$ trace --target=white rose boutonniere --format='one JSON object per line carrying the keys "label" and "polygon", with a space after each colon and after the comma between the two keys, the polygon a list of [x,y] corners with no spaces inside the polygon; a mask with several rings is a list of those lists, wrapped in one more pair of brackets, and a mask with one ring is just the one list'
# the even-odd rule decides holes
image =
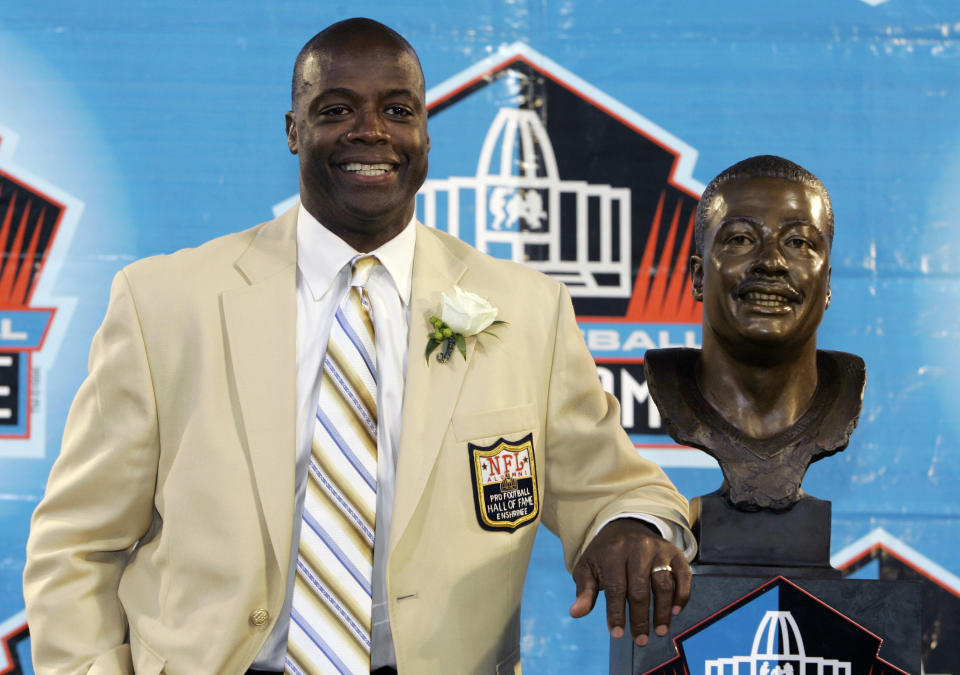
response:
{"label": "white rose boutonniere", "polygon": [[425,356],[429,363],[429,357],[438,346],[443,345],[443,350],[437,356],[437,360],[442,363],[449,361],[454,345],[466,359],[466,338],[482,333],[494,334],[489,332],[488,328],[507,323],[496,319],[498,309],[494,307],[485,299],[473,293],[464,290],[458,286],[454,286],[453,296],[441,293],[442,298],[441,317],[431,316],[429,320],[433,330],[429,332]]}

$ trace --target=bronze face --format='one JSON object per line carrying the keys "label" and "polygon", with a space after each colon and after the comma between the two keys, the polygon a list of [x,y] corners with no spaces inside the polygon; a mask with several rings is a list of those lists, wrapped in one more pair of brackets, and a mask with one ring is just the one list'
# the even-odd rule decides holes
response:
{"label": "bronze face", "polygon": [[414,196],[426,177],[429,146],[423,77],[415,56],[398,44],[375,33],[336,43],[308,56],[303,69],[303,82],[293,110],[286,115],[289,150],[299,156],[302,205],[319,221],[358,250],[369,251],[387,241],[400,232],[414,214]]}
{"label": "bronze face", "polygon": [[787,350],[794,350],[811,343],[815,348],[816,332],[829,301],[829,245],[824,223],[824,204],[818,192],[799,183],[783,179],[762,177],[735,180],[723,185],[715,195],[709,207],[704,235],[703,257],[693,256],[691,260],[694,294],[704,302],[704,339],[715,338],[731,353],[742,353],[744,348],[771,347]]}

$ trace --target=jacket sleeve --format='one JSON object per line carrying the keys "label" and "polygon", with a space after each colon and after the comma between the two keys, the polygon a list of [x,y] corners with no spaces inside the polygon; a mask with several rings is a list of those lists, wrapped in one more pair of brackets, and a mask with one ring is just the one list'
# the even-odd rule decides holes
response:
{"label": "jacket sleeve", "polygon": [[138,542],[160,523],[153,508],[159,450],[157,414],[152,380],[134,297],[124,271],[114,277],[107,314],[93,340],[89,361],[89,374],[76,395],[67,419],[61,450],[49,477],[45,495],[33,515],[24,574],[24,594],[35,669],[38,673],[132,673],[125,614],[117,595],[123,571]]}
{"label": "jacket sleeve", "polygon": [[684,540],[693,541],[687,522],[687,502],[657,465],[641,457],[621,426],[619,402],[602,390],[594,361],[587,348],[577,322],[568,292],[562,284],[559,290],[557,323],[548,394],[545,440],[548,462],[542,522],[562,540],[567,568],[571,570],[594,534],[609,520],[621,514],[647,514],[665,520],[683,531]]}

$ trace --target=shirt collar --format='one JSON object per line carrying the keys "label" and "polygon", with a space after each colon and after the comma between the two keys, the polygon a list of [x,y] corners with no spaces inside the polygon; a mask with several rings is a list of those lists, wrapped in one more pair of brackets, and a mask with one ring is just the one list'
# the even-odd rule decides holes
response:
{"label": "shirt collar", "polygon": [[[313,298],[318,301],[329,291],[339,272],[356,256],[361,254],[320,223],[300,204],[298,208],[297,233],[297,264]],[[386,269],[394,283],[404,307],[409,303],[411,293],[413,261],[416,237],[415,216],[404,229],[393,238],[372,252]]]}

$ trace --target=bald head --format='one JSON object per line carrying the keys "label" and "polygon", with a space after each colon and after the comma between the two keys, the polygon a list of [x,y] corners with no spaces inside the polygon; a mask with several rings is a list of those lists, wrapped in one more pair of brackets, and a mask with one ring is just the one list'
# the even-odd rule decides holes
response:
{"label": "bald head", "polygon": [[305,65],[310,59],[333,54],[342,49],[359,48],[390,48],[408,53],[412,57],[420,71],[421,94],[424,88],[422,70],[416,52],[406,39],[396,31],[381,23],[368,18],[351,18],[333,24],[318,33],[305,44],[297,56],[294,68],[292,82],[292,106],[296,109],[296,102],[305,84],[304,75]]}
{"label": "bald head", "polygon": [[289,150],[298,156],[300,168],[300,196],[303,207],[326,228],[359,251],[372,251],[398,234],[409,224],[415,210],[415,196],[427,174],[429,144],[423,73],[418,59],[408,42],[390,28],[369,19],[351,19],[330,26],[309,41],[299,53],[293,79],[293,107],[284,117]]}

